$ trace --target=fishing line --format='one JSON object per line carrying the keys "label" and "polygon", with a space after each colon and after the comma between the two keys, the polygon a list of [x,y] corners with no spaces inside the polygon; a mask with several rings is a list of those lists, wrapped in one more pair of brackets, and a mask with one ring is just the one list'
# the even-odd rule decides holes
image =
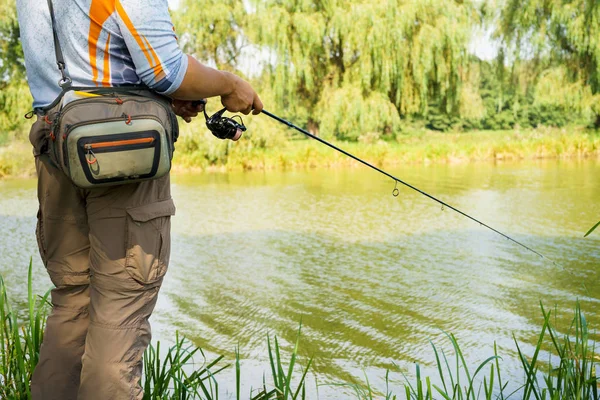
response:
{"label": "fishing line", "polygon": [[437,198],[414,186],[400,179],[362,159],[307,131],[263,109],[262,113],[279,122],[293,129],[298,131],[311,138],[347,156],[365,165],[390,178],[395,182],[395,187],[392,193],[395,198],[399,195],[398,183],[405,186],[442,205],[442,212],[446,208],[450,209],[488,229],[536,255],[543,259],[564,270],[564,268],[554,261],[545,256],[541,253],[502,232],[479,220]]}

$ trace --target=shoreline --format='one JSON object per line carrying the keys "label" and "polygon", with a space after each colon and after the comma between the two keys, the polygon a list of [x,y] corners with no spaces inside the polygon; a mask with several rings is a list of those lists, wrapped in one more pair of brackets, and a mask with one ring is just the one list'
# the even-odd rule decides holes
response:
{"label": "shoreline", "polygon": [[[342,169],[369,168],[352,159],[348,162],[341,162],[333,164],[314,165],[306,166],[301,165],[285,168],[251,168],[243,169],[224,166],[211,166],[206,168],[198,167],[184,167],[178,164],[173,165],[171,171],[171,175],[218,174],[223,174],[231,172],[277,172],[308,171],[320,169]],[[579,156],[577,155],[569,155],[557,157],[533,157],[517,158],[477,159],[473,160],[465,159],[458,159],[446,161],[434,160],[436,161],[409,162],[405,163],[399,162],[395,163],[373,164],[382,168],[394,168],[402,165],[415,166],[447,165],[452,166],[458,166],[470,164],[507,164],[531,161],[577,161],[600,160],[600,154]],[[33,176],[20,176],[20,178],[29,178]]]}
{"label": "shoreline", "polygon": [[[400,135],[393,141],[379,141],[372,143],[346,142],[331,140],[332,143],[378,167],[392,167],[402,165],[426,165],[435,164],[458,165],[482,162],[509,162],[533,160],[571,160],[600,159],[600,132],[578,128],[544,128],[534,130],[453,132],[447,133],[423,131]],[[255,136],[249,136],[238,143],[219,141],[208,133],[196,134],[191,127],[186,127],[177,143],[171,172],[175,174],[206,173],[223,173],[233,171],[280,171],[307,170],[319,168],[351,168],[361,166],[358,162],[316,141],[286,137],[282,135],[276,136],[279,140],[271,147],[257,145]],[[0,148],[0,179],[35,177],[35,170],[30,144],[23,141],[14,141]]]}

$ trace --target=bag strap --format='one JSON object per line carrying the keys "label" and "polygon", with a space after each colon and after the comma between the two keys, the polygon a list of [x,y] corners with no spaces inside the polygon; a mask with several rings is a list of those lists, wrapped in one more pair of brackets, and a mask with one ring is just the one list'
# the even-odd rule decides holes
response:
{"label": "bag strap", "polygon": [[48,5],[50,13],[54,44],[55,51],[55,55],[58,68],[61,74],[61,78],[57,84],[64,90],[70,87],[72,82],[71,78],[66,70],[66,66],[63,55],[58,36],[58,33],[56,29],[56,22],[53,7],[52,0],[48,0]]}

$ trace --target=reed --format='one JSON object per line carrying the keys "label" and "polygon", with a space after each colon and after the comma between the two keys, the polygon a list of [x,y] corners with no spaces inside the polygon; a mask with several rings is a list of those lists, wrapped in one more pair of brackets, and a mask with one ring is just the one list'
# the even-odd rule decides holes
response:
{"label": "reed", "polygon": [[31,397],[30,388],[30,381],[35,367],[38,361],[39,351],[43,338],[46,317],[49,310],[49,305],[48,301],[49,291],[43,296],[39,297],[34,296],[32,288],[32,263],[30,259],[28,270],[28,291],[27,296],[28,308],[24,323],[20,321],[17,314],[13,309],[8,299],[7,290],[4,280],[0,275],[0,399],[27,399]]}
{"label": "reed", "polygon": [[[433,351],[435,355],[440,385],[431,384],[430,377],[423,378],[420,373],[420,366],[416,364],[416,379],[412,381],[405,377],[405,394],[407,399],[418,400],[429,400],[437,398],[463,400],[495,399],[506,400],[512,398],[543,400],[600,400],[598,392],[599,379],[596,375],[596,365],[599,360],[595,351],[595,341],[591,340],[589,328],[579,303],[577,303],[574,316],[567,333],[559,334],[551,321],[551,312],[546,310],[540,305],[544,322],[533,353],[530,357],[523,352],[518,341],[514,339],[515,346],[523,371],[523,380],[516,389],[507,394],[508,381],[502,381],[500,358],[494,343],[494,354],[477,366],[473,375],[466,363],[461,348],[453,335],[446,334],[454,350],[454,360],[449,362],[445,353],[432,344]],[[540,358],[543,353],[549,361],[540,362]],[[544,351],[546,344],[550,346],[549,350]]]}
{"label": "reed", "polygon": [[[228,365],[220,366],[223,356],[218,357],[208,363],[203,351],[176,332],[175,344],[167,349],[166,354],[161,357],[161,345],[160,341],[154,346],[149,346],[144,355],[144,373],[143,377],[144,399],[176,399],[181,400],[194,399],[202,397],[213,399],[218,397],[218,384],[214,376],[230,366]],[[197,365],[194,357],[200,355],[203,361]]]}

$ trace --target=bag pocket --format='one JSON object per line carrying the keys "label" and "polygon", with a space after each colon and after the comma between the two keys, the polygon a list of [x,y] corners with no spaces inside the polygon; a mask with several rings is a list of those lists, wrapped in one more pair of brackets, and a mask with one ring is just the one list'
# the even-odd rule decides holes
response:
{"label": "bag pocket", "polygon": [[164,276],[167,270],[170,253],[170,217],[175,215],[175,207],[172,199],[167,200],[127,209],[127,235],[125,267],[130,276],[139,283],[145,285],[157,282]]}
{"label": "bag pocket", "polygon": [[95,186],[119,184],[163,177],[170,169],[171,151],[169,141],[164,129],[158,120],[151,116],[139,116],[127,123],[120,119],[93,123],[87,122],[71,126],[67,132],[63,144],[63,165],[74,183],[81,188],[90,188]]}

